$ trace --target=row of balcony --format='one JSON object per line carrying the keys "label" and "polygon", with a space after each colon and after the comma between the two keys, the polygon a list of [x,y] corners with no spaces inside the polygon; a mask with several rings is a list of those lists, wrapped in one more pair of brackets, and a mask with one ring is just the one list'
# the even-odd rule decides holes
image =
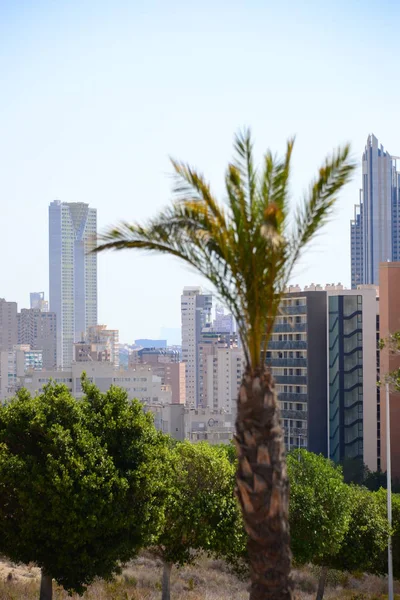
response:
{"label": "row of balcony", "polygon": [[301,410],[300,411],[294,410],[281,410],[280,414],[282,419],[307,420],[308,416],[308,415],[307,411]]}
{"label": "row of balcony", "polygon": [[271,340],[268,344],[268,350],[288,350],[307,349],[307,341],[303,340],[295,341],[289,341],[285,340],[279,341]]}
{"label": "row of balcony", "polygon": [[274,379],[277,384],[292,385],[290,384],[299,385],[307,385],[307,376],[301,376],[299,375],[295,376],[287,375],[274,375]]}
{"label": "row of balcony", "polygon": [[295,306],[287,306],[283,304],[284,305],[281,305],[279,311],[283,314],[293,314],[298,315],[307,313],[307,305],[303,304]]}
{"label": "row of balcony", "polygon": [[280,392],[282,393],[278,393],[278,397],[279,401],[284,402],[307,402],[308,397],[307,394],[301,393],[296,393]]}
{"label": "row of balcony", "polygon": [[274,325],[273,332],[276,333],[285,333],[302,332],[306,332],[307,330],[307,323],[277,323]]}
{"label": "row of balcony", "polygon": [[307,367],[307,358],[281,358],[274,358],[266,360],[268,366],[275,367]]}

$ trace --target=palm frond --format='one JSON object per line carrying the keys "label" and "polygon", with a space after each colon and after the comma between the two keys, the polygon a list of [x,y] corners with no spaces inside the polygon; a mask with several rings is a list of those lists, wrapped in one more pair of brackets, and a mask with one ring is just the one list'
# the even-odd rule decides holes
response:
{"label": "palm frond", "polygon": [[203,175],[185,163],[172,160],[175,173],[174,202],[157,216],[143,225],[122,223],[101,236],[96,251],[130,248],[173,255],[183,261],[211,282],[219,299],[226,305],[236,320],[247,364],[255,369],[264,364],[266,351],[280,303],[293,266],[301,250],[327,220],[339,190],[348,180],[354,167],[350,160],[348,147],[339,150],[325,162],[296,215],[295,226],[288,232],[288,204],[291,161],[294,140],[289,139],[284,157],[279,159],[267,151],[261,172],[255,168],[250,130],[246,130],[235,137],[235,158],[228,166],[225,178],[227,202],[225,206],[217,201]]}

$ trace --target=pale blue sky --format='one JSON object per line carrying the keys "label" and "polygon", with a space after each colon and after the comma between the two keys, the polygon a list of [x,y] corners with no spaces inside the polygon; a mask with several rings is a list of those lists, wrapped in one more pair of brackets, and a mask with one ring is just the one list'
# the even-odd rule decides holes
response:
{"label": "pale blue sky", "polygon": [[[400,123],[398,117],[400,90],[397,65],[399,7],[397,1],[280,1],[259,0],[194,2],[141,0],[107,2],[100,0],[0,0],[0,180],[1,218],[0,255],[0,297],[18,301],[19,307],[29,306],[29,291],[48,290],[48,203],[57,198],[66,201],[84,201],[97,208],[100,229],[120,219],[144,219],[168,202],[170,191],[168,154],[193,162],[207,174],[217,192],[222,190],[223,173],[231,152],[233,132],[243,125],[252,126],[259,155],[267,147],[282,151],[286,138],[296,133],[297,138],[293,164],[293,198],[299,197],[326,153],[339,144],[349,140],[359,161],[368,134],[372,131],[392,154],[400,154]],[[158,337],[162,326],[179,327],[181,288],[201,281],[174,260],[128,252],[99,255],[99,320],[120,331],[123,342],[142,337]],[[300,283],[349,281],[349,223],[360,185],[360,170],[342,194],[335,217],[304,258],[293,280]]]}

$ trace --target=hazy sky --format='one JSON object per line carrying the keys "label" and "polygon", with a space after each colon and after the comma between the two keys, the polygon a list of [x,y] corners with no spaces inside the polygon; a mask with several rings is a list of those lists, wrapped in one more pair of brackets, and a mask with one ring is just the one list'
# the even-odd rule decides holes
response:
{"label": "hazy sky", "polygon": [[[244,124],[253,128],[258,156],[268,147],[281,152],[287,137],[296,134],[293,180],[293,200],[299,197],[327,152],[339,144],[349,140],[359,161],[368,134],[372,131],[392,154],[400,154],[399,82],[397,65],[399,6],[395,0],[375,2],[344,0],[326,1],[213,0],[191,1],[115,0],[0,0],[0,197],[1,201],[0,270],[0,296],[27,307],[30,291],[48,291],[48,205],[53,199],[87,202],[97,208],[100,229],[120,219],[144,219],[166,204],[170,197],[169,154],[187,160],[207,174],[217,192],[222,192],[223,173],[230,155],[233,133]],[[180,326],[180,296],[183,286],[201,283],[199,278],[173,259],[128,252],[99,255],[99,321],[119,329],[122,342],[142,337],[159,337],[161,326]],[[349,223],[360,185],[360,170],[342,194],[335,218],[304,257],[293,281],[300,283],[349,281]]]}

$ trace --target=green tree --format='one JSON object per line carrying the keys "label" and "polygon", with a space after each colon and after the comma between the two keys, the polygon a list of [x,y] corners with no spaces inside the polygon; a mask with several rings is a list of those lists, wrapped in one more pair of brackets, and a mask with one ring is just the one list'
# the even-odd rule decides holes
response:
{"label": "green tree", "polygon": [[389,531],[386,509],[378,494],[363,487],[349,486],[350,508],[350,523],[340,547],[339,552],[332,556],[329,562],[333,568],[349,571],[364,571],[379,574],[385,573],[387,569],[387,560],[385,552],[387,548]]}
{"label": "green tree", "polygon": [[292,597],[290,540],[288,522],[288,492],[282,432],[279,422],[279,412],[272,378],[265,364],[267,347],[283,294],[293,268],[301,252],[327,220],[339,191],[350,178],[354,166],[349,159],[349,147],[339,149],[323,163],[305,196],[291,215],[289,199],[289,183],[293,140],[289,140],[284,158],[279,160],[269,150],[265,155],[260,169],[256,168],[250,132],[246,131],[235,138],[235,158],[228,166],[225,178],[227,204],[221,204],[216,200],[206,179],[194,169],[183,163],[172,161],[176,174],[175,201],[156,217],[143,226],[139,224],[124,224],[116,226],[104,235],[97,251],[108,249],[137,249],[169,254],[182,260],[210,281],[221,301],[229,308],[236,320],[242,343],[246,366],[239,394],[236,428],[236,440],[239,459],[237,474],[237,491],[248,536],[248,550],[251,569],[251,600],[285,600]]}
{"label": "green tree", "polygon": [[[150,543],[161,524],[164,479],[156,469],[163,453],[163,444],[149,418],[145,416],[137,402],[129,403],[124,391],[112,387],[107,394],[95,393],[91,386],[89,396],[96,396],[102,407],[96,411],[92,397],[77,402],[63,385],[48,384],[41,395],[32,398],[24,389],[6,406],[0,407],[0,552],[13,560],[27,563],[33,560],[42,570],[40,599],[51,600],[53,578],[67,590],[79,592],[96,577],[110,578],[119,569],[119,562],[131,558],[141,547]],[[119,438],[121,442],[120,456],[117,460],[116,443]],[[115,448],[108,450],[106,440],[111,444],[114,435]],[[96,428],[106,431],[104,435],[96,433]]]}
{"label": "green tree", "polygon": [[173,476],[173,485],[166,504],[164,527],[153,550],[162,560],[164,564],[162,590],[162,600],[170,600],[170,576],[173,565],[182,566],[194,561],[200,551],[223,556],[228,543],[231,549],[236,543],[236,531],[240,534],[237,524],[241,521],[237,501],[233,493],[235,469],[228,459],[225,451],[219,447],[213,447],[206,443],[192,444],[188,442],[177,443],[172,450]]}
{"label": "green tree", "polygon": [[323,597],[328,567],[333,556],[338,554],[349,526],[350,518],[350,501],[349,486],[344,483],[341,468],[335,466],[332,462],[321,455],[317,455],[303,450],[294,450],[288,456],[288,474],[291,486],[290,519],[293,554],[297,563],[301,564],[312,562],[323,566],[318,588],[317,600],[321,600]]}
{"label": "green tree", "polygon": [[[393,564],[393,573],[395,578],[400,578],[400,494],[392,494],[392,542]],[[381,505],[381,509],[387,520],[387,490],[382,488],[376,493]],[[385,564],[385,573],[387,570],[387,554],[384,558]]]}

